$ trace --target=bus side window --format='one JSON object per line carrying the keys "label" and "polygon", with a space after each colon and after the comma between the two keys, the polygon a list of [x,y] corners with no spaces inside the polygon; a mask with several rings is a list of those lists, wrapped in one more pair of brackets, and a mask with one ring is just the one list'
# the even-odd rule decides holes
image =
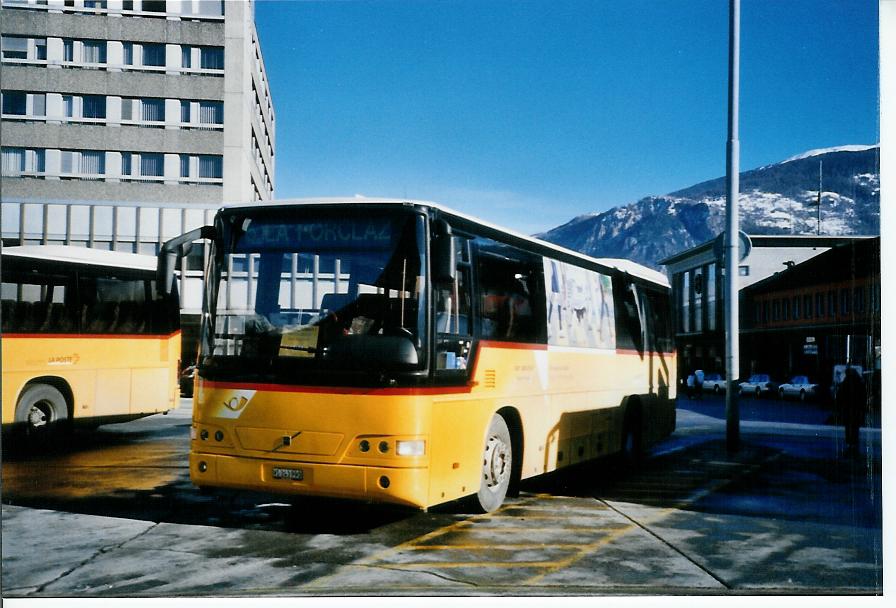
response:
{"label": "bus side window", "polygon": [[545,342],[546,330],[545,315],[543,310],[544,302],[541,258],[529,255],[523,252],[499,245],[490,251],[492,243],[484,241],[485,245],[480,247],[477,266],[478,286],[478,300],[480,316],[479,333],[482,339],[526,343]]}
{"label": "bus side window", "polygon": [[453,242],[457,267],[454,281],[435,285],[434,291],[436,346],[436,362],[435,369],[439,371],[458,370],[466,370],[470,354],[471,342],[469,338],[471,334],[471,304],[470,283],[471,269],[469,253],[469,240],[463,237],[455,236]]}
{"label": "bus side window", "polygon": [[632,288],[632,283],[617,275],[613,280],[614,303],[616,310],[616,326],[617,348],[625,350],[635,350],[642,355],[644,351],[644,333],[642,329],[641,320],[642,313],[641,304],[638,300],[638,292]]}

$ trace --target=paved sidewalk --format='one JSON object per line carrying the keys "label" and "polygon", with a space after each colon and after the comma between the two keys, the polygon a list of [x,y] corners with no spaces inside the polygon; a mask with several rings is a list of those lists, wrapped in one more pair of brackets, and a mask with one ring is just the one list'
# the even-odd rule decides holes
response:
{"label": "paved sidewalk", "polygon": [[[732,454],[725,449],[725,420],[689,409],[686,401],[678,413],[678,430],[634,474],[606,461],[525,482],[522,495],[495,513],[471,517],[450,512],[412,513],[351,533],[329,533],[313,522],[327,512],[298,511],[299,528],[261,529],[252,523],[262,513],[234,514],[237,525],[195,525],[169,518],[161,521],[2,505],[4,597],[273,595],[277,596],[432,595],[787,594],[880,594],[882,590],[881,436],[879,429],[863,429],[861,458],[842,458],[842,428],[796,421],[745,420],[742,424],[743,448]],[[370,517],[354,506],[332,517]],[[205,505],[177,501],[170,513]],[[258,505],[255,510],[282,510],[286,505]]]}

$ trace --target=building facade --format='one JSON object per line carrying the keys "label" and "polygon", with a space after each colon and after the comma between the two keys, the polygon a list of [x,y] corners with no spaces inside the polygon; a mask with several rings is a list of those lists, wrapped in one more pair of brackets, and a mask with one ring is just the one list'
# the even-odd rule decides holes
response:
{"label": "building facade", "polygon": [[[666,266],[672,288],[673,306],[680,379],[696,369],[725,374],[724,295],[724,264],[716,257],[713,239],[658,262]],[[745,316],[743,297],[744,289],[781,271],[804,262],[829,250],[833,247],[866,237],[796,236],[790,235],[750,235],[752,248],[748,256],[739,263],[740,319],[743,328]],[[740,378],[765,369],[753,369],[760,364],[740,356]]]}
{"label": "building facade", "polygon": [[[274,197],[275,141],[274,109],[254,19],[253,0],[0,0],[0,99],[2,106],[0,137],[0,195],[3,244],[66,244],[155,255],[164,241],[207,223],[222,203],[268,200]],[[195,352],[206,247],[196,247],[186,262],[180,284],[184,353]]]}
{"label": "building facade", "polygon": [[873,387],[878,386],[881,363],[881,307],[880,236],[848,242],[743,289],[743,304],[741,334],[741,356],[749,366],[758,367],[783,379],[793,375],[807,375],[813,381],[825,386],[832,383],[835,366],[845,364],[860,366]]}
{"label": "building facade", "polygon": [[[2,101],[2,174],[2,235],[4,244],[70,244],[155,255],[163,241],[206,223],[220,203],[272,199],[274,192],[275,116],[254,19],[253,1],[189,0],[2,0],[0,11],[0,81]],[[182,289],[186,311],[196,313],[201,302],[201,259],[192,259]]]}

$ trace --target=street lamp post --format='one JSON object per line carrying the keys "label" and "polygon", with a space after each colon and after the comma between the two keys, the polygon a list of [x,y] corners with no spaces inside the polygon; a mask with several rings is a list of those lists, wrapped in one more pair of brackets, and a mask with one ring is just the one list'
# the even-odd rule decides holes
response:
{"label": "street lamp post", "polygon": [[739,375],[739,349],[738,252],[739,210],[738,204],[739,188],[739,150],[738,127],[739,97],[740,0],[730,0],[729,11],[729,76],[727,170],[727,190],[725,252],[726,285],[725,304],[726,354],[726,434],[727,446],[730,451],[737,450],[740,444],[739,409],[737,398],[737,379]]}

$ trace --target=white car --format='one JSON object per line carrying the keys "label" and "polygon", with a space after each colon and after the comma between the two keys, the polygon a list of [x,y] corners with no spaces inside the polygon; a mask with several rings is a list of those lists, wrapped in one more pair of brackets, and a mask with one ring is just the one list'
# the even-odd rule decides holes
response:
{"label": "white car", "polygon": [[768,394],[775,395],[777,387],[768,374],[752,374],[748,380],[739,384],[739,391],[741,395],[754,395],[757,397]]}
{"label": "white car", "polygon": [[778,396],[783,399],[789,397],[797,398],[801,401],[815,397],[818,385],[810,382],[808,376],[793,376],[788,383],[781,384],[778,389]]}
{"label": "white car", "polygon": [[705,375],[702,385],[703,392],[711,392],[717,395],[726,391],[726,380],[718,373],[711,373]]}

